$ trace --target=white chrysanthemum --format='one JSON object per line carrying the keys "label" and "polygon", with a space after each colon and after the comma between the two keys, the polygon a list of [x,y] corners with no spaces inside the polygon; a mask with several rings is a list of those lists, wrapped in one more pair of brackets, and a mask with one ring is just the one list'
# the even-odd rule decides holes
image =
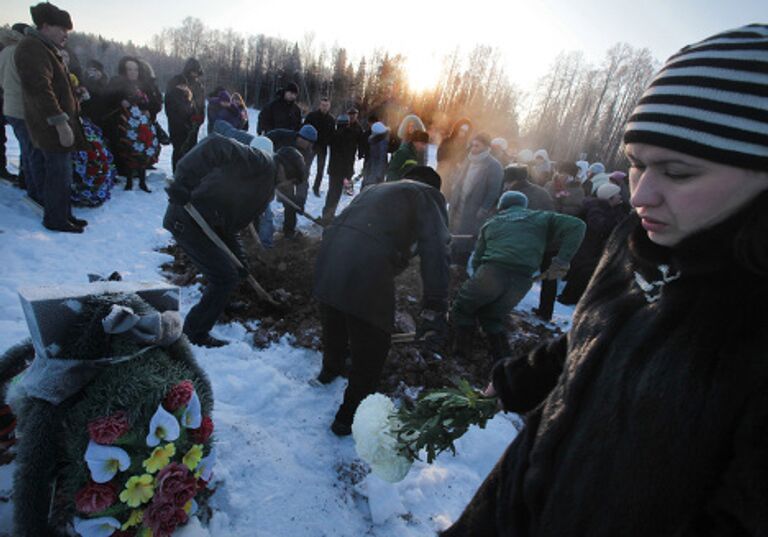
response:
{"label": "white chrysanthemum", "polygon": [[120,448],[113,446],[103,446],[90,440],[84,457],[91,474],[93,481],[100,483],[105,483],[109,481],[116,475],[118,471],[126,471],[130,466],[130,457],[127,452]]}
{"label": "white chrysanthemum", "polygon": [[202,420],[201,403],[196,391],[193,391],[191,398],[181,418],[181,421],[184,427],[190,429],[196,429],[201,426]]}
{"label": "white chrysanthemum", "polygon": [[135,117],[137,117],[141,115],[141,112],[138,106],[134,105],[130,108],[131,115]]}
{"label": "white chrysanthemum", "polygon": [[400,446],[392,430],[398,423],[397,419],[393,417],[395,413],[395,406],[389,398],[381,394],[376,393],[368,396],[360,404],[355,414],[352,426],[352,433],[358,455],[371,466],[373,473],[382,479],[392,483],[400,481],[406,476],[413,462],[400,453]]}
{"label": "white chrysanthemum", "polygon": [[137,133],[134,131],[128,131],[126,134],[129,139],[132,140],[137,140]]}
{"label": "white chrysanthemum", "polygon": [[91,519],[83,519],[76,517],[74,519],[74,529],[76,533],[82,537],[108,537],[121,528],[121,523],[113,517],[103,517]]}
{"label": "white chrysanthemum", "polygon": [[146,442],[147,446],[152,447],[159,445],[161,441],[170,442],[174,441],[179,437],[180,431],[179,423],[174,416],[159,405],[157,410],[150,421],[149,433],[146,438]]}
{"label": "white chrysanthemum", "polygon": [[137,128],[140,124],[138,120],[134,118],[132,118],[128,120],[128,124],[133,128]]}

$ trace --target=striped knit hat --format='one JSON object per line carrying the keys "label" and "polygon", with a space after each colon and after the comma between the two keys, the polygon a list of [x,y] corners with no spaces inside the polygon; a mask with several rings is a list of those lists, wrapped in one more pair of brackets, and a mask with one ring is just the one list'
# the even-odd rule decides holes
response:
{"label": "striped knit hat", "polygon": [[768,170],[768,25],[753,24],[716,35],[698,43],[686,47],[670,58],[643,95],[628,122],[624,136],[624,143],[643,143],[666,148],[703,159],[746,169]]}

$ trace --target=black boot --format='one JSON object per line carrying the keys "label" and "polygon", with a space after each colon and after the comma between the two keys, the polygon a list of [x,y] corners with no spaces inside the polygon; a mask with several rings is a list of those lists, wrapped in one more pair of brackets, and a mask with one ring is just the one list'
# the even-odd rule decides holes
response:
{"label": "black boot", "polygon": [[146,177],[143,173],[139,178],[139,188],[144,191],[148,193],[152,192],[150,188],[147,186],[146,181]]}
{"label": "black boot", "polygon": [[126,183],[124,189],[124,190],[129,191],[133,189],[133,177],[132,173],[129,173],[126,177]]}
{"label": "black boot", "polygon": [[475,336],[475,328],[468,326],[457,326],[454,330],[454,342],[453,346],[454,354],[457,358],[464,359],[471,359],[473,351],[473,347]]}
{"label": "black boot", "polygon": [[500,360],[508,357],[511,355],[512,351],[508,341],[506,331],[490,334],[486,334],[488,341],[492,363],[495,363]]}

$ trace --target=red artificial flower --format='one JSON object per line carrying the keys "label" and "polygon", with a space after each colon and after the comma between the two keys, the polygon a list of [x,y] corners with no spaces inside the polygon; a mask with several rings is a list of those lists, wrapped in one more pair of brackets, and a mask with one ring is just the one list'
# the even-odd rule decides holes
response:
{"label": "red artificial flower", "polygon": [[200,428],[189,430],[190,436],[195,443],[204,443],[208,441],[213,432],[214,428],[213,422],[209,416],[204,416],[202,419]]}
{"label": "red artificial flower", "polygon": [[146,125],[140,125],[138,128],[138,140],[148,146],[150,145],[153,139],[153,135],[150,128]]}
{"label": "red artificial flower", "polygon": [[170,502],[162,501],[156,494],[153,501],[144,512],[143,523],[151,529],[153,537],[169,537],[179,525],[186,523],[188,519],[187,515],[183,508]]}
{"label": "red artificial flower", "polygon": [[105,510],[114,504],[117,499],[117,492],[115,488],[111,483],[99,484],[89,480],[89,483],[75,494],[75,506],[78,511],[85,514],[95,514]]}
{"label": "red artificial flower", "polygon": [[165,397],[163,405],[168,412],[174,412],[180,408],[188,404],[194,391],[194,384],[189,380],[184,380],[172,388]]}
{"label": "red artificial flower", "polygon": [[157,475],[155,483],[155,496],[161,501],[170,502],[177,506],[182,507],[197,494],[197,483],[195,478],[189,470],[186,465],[174,462],[164,467]]}
{"label": "red artificial flower", "polygon": [[122,435],[129,430],[128,415],[123,411],[119,411],[114,414],[93,420],[88,423],[88,429],[91,440],[99,444],[108,445],[112,444]]}

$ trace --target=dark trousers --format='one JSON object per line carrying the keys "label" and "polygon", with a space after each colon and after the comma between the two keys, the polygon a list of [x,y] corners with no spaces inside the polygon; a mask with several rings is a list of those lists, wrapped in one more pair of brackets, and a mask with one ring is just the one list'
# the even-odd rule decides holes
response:
{"label": "dark trousers", "polygon": [[198,304],[192,307],[185,319],[183,331],[191,340],[199,340],[207,335],[228,303],[231,292],[237,287],[240,278],[237,270],[227,255],[206,236],[200,228],[181,206],[169,203],[162,225],[172,233],[177,243],[190,258],[195,265],[206,278],[208,283]]}
{"label": "dark trousers", "polygon": [[61,153],[39,150],[42,158],[43,193],[42,198],[44,209],[43,223],[50,227],[66,227],[71,215],[71,187],[73,175],[72,153],[67,152]]}
{"label": "dark trousers", "polygon": [[[550,320],[553,314],[555,301],[557,293],[558,280],[553,280],[547,279],[541,281],[541,286],[538,311],[538,316],[545,320]],[[550,266],[552,257],[556,255],[557,251],[545,252],[540,270],[543,274]]]}
{"label": "dark trousers", "polygon": [[4,170],[7,169],[6,145],[7,139],[5,129],[6,121],[6,117],[2,113],[2,99],[0,99],[0,169]]}
{"label": "dark trousers", "polygon": [[[297,222],[297,211],[286,203],[284,203],[284,214],[283,233],[288,235],[292,234],[295,230]],[[308,191],[308,181],[304,181],[295,187],[291,200],[303,209],[306,202]]]}
{"label": "dark trousers", "polygon": [[344,177],[338,176],[330,175],[329,180],[329,186],[323,211],[323,219],[331,219],[333,218],[340,199],[343,187],[343,183]]}
{"label": "dark trousers", "polygon": [[[8,116],[4,116],[6,121],[12,128],[14,133],[19,143],[20,151],[20,172],[24,175],[28,193],[33,199],[42,199],[35,190],[34,180],[32,176],[31,167],[28,161],[34,148],[29,135],[26,123],[23,119]],[[30,193],[30,182],[33,182],[32,189],[33,193]]]}
{"label": "dark trousers", "polygon": [[179,132],[172,131],[170,136],[173,149],[172,154],[172,171],[175,172],[176,166],[180,159],[196,145],[199,128],[199,124],[188,130],[183,130]]}
{"label": "dark trousers", "polygon": [[344,423],[351,424],[357,407],[364,398],[376,391],[385,361],[389,351],[391,338],[389,333],[359,318],[336,309],[326,304],[320,303],[323,350],[323,368],[330,372],[342,373],[347,356],[351,357],[351,368],[348,376],[349,382],[341,405],[336,414],[336,419]]}
{"label": "dark trousers", "polygon": [[[317,171],[316,176],[314,180],[313,187],[313,191],[317,192],[319,190],[323,175],[324,175],[327,158],[328,148],[327,146],[315,146],[315,152],[313,156],[313,161],[315,156],[317,157]],[[310,165],[311,167],[311,160]]]}

